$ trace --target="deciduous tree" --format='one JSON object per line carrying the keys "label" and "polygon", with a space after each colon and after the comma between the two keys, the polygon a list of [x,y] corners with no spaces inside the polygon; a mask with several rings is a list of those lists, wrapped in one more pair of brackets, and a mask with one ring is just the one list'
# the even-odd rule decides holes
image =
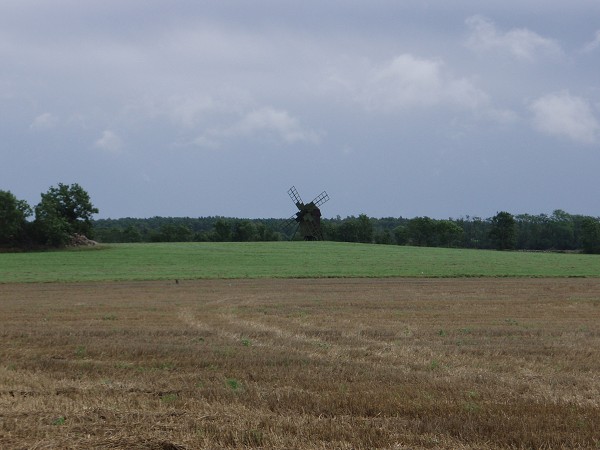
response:
{"label": "deciduous tree", "polygon": [[214,237],[215,241],[220,242],[225,242],[231,240],[231,226],[229,222],[224,219],[220,218],[214,223]]}
{"label": "deciduous tree", "polygon": [[81,234],[92,238],[92,228],[91,221],[93,214],[98,213],[98,209],[94,207],[87,192],[77,183],[70,185],[60,183],[55,187],[50,187],[46,193],[41,194],[41,201],[35,208],[35,227],[38,239],[44,244],[58,246],[67,244],[73,234]]}
{"label": "deciduous tree", "polygon": [[450,220],[440,220],[436,222],[435,228],[437,236],[437,245],[446,246],[448,247],[458,245],[458,244],[463,233],[463,229],[454,222]]}
{"label": "deciduous tree", "polygon": [[417,217],[408,221],[407,230],[408,241],[410,245],[420,246],[435,246],[436,225],[434,220],[428,217]]}
{"label": "deciduous tree", "polygon": [[27,225],[26,218],[31,215],[31,209],[26,201],[19,200],[9,191],[0,191],[0,245],[19,245],[25,239],[26,225]]}
{"label": "deciduous tree", "polygon": [[490,237],[496,249],[501,250],[515,249],[516,239],[516,222],[512,214],[503,211],[498,213],[492,218],[491,222]]}
{"label": "deciduous tree", "polygon": [[600,223],[598,220],[591,217],[586,217],[582,222],[582,243],[584,252],[589,253],[600,254]]}
{"label": "deciduous tree", "polygon": [[358,242],[365,243],[372,243],[373,239],[373,234],[374,232],[373,225],[369,217],[365,214],[359,214],[357,221],[357,238]]}
{"label": "deciduous tree", "polygon": [[255,234],[255,228],[253,224],[248,220],[241,220],[234,223],[232,236],[232,240],[238,242],[246,242],[254,240]]}

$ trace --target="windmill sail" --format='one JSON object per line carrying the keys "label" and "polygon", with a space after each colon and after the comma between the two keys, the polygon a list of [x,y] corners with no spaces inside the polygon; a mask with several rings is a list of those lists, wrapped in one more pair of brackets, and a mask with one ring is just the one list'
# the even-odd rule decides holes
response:
{"label": "windmill sail", "polygon": [[324,191],[312,201],[317,207],[323,204],[329,200],[329,197],[326,191]]}
{"label": "windmill sail", "polygon": [[288,191],[288,194],[292,200],[298,207],[300,209],[301,206],[298,206],[304,204],[302,200],[295,187],[296,186],[292,186]]}

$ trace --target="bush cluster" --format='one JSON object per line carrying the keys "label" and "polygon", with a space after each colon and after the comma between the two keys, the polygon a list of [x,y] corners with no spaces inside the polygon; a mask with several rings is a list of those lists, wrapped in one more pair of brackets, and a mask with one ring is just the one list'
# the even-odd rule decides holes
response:
{"label": "bush cluster", "polygon": [[[17,199],[10,191],[0,191],[0,247],[11,249],[30,249],[50,247],[61,247],[67,245],[74,235],[83,235],[91,238],[93,230],[92,225],[92,215],[98,213],[98,209],[93,206],[88,193],[77,183],[69,185],[60,183],[56,186],[51,186],[46,193],[42,193],[40,202],[32,209],[26,201]],[[34,221],[27,220],[35,213]]]}

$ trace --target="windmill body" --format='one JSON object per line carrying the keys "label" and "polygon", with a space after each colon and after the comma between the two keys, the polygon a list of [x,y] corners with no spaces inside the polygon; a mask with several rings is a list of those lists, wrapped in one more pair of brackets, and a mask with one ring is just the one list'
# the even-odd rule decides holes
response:
{"label": "windmill body", "polygon": [[293,186],[287,191],[290,197],[298,209],[298,212],[287,221],[287,226],[297,222],[297,227],[293,234],[291,239],[293,239],[296,233],[299,231],[304,240],[310,241],[319,240],[323,240],[323,234],[321,228],[321,212],[319,207],[324,203],[329,200],[328,194],[324,191],[310,202],[305,204],[302,200],[295,187]]}

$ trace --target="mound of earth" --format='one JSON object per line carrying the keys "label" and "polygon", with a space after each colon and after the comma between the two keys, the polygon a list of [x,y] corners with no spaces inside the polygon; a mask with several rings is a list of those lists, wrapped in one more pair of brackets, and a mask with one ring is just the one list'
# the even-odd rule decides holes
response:
{"label": "mound of earth", "polygon": [[73,234],[69,243],[68,246],[72,247],[89,246],[94,246],[99,244],[95,241],[88,238],[84,235],[80,234]]}

